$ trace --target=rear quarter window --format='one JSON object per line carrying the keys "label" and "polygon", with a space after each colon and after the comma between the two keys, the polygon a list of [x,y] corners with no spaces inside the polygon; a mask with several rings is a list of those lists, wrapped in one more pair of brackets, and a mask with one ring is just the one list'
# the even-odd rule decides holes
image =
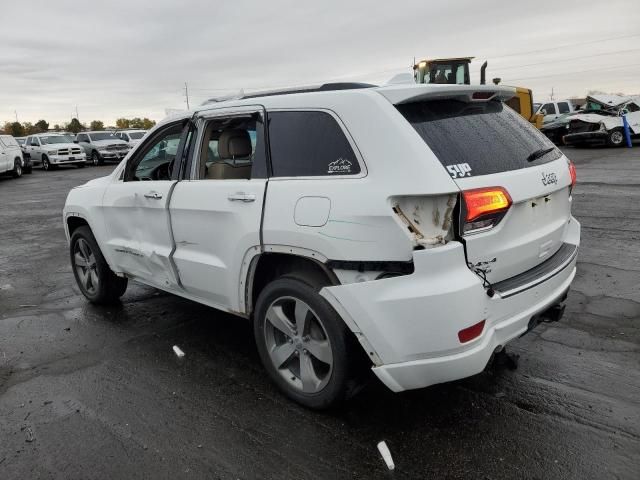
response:
{"label": "rear quarter window", "polygon": [[398,105],[397,109],[412,126],[433,152],[452,177],[484,175],[519,169],[542,164],[558,158],[563,154],[557,149],[532,162],[526,161],[530,154],[539,150],[554,147],[552,143],[512,109],[498,101],[469,103],[455,100],[433,100]]}
{"label": "rear quarter window", "polygon": [[351,175],[360,173],[359,163],[349,142],[341,128],[332,115],[325,112],[311,111],[292,111],[288,112],[272,112],[268,113],[269,139],[273,176],[279,177],[298,176],[334,176]]}

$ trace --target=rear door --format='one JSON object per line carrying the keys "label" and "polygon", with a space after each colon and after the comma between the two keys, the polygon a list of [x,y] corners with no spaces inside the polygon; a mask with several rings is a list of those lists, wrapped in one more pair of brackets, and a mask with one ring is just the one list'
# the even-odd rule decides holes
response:
{"label": "rear door", "polygon": [[218,308],[243,312],[244,284],[241,279],[243,262],[259,252],[261,247],[260,233],[263,204],[266,186],[266,147],[264,137],[264,110],[259,106],[208,112],[197,120],[199,134],[195,137],[190,157],[192,168],[186,174],[187,181],[179,181],[171,196],[170,213],[176,248],[172,258],[179,272],[182,286],[187,292]]}
{"label": "rear door", "polygon": [[550,257],[562,246],[570,216],[571,198],[570,194],[571,176],[566,158],[548,139],[512,110],[499,101],[472,102],[450,99],[437,99],[398,105],[399,110],[434,153],[463,192],[478,189],[504,189],[512,203],[490,220],[481,216],[467,220],[466,208],[461,208],[461,220],[459,232],[466,246],[467,260],[472,268],[481,268],[491,283],[511,277],[530,269]]}

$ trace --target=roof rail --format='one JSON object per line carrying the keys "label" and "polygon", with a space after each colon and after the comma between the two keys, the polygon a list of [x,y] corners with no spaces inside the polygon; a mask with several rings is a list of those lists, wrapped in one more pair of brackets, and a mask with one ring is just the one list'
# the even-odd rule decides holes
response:
{"label": "roof rail", "polygon": [[234,100],[272,96],[305,93],[360,89],[377,87],[373,84],[355,82],[338,82],[336,83],[326,83],[319,86],[313,85],[314,86],[294,87],[285,89],[262,91],[249,94],[242,93],[238,96],[212,98],[205,101],[203,104],[222,102],[230,100]]}

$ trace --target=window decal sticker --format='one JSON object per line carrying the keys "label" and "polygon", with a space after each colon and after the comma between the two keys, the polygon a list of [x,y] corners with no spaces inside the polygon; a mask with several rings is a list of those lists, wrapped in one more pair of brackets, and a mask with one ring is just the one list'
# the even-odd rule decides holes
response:
{"label": "window decal sticker", "polygon": [[333,162],[329,163],[328,168],[328,174],[347,174],[351,173],[352,163],[348,160],[341,157]]}
{"label": "window decal sticker", "polygon": [[461,164],[450,165],[446,167],[448,171],[453,179],[469,176],[470,178],[472,167],[467,163],[459,163]]}

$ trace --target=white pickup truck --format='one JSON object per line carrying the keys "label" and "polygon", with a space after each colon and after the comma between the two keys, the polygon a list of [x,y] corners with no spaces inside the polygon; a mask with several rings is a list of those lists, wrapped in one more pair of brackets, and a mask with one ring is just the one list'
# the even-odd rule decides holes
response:
{"label": "white pickup truck", "polygon": [[63,214],[72,268],[80,291],[93,303],[118,302],[131,279],[251,320],[258,352],[268,374],[285,394],[309,408],[327,408],[354,393],[366,365],[393,391],[419,388],[476,374],[482,371],[494,353],[544,320],[559,320],[575,268],[581,228],[570,212],[576,170],[560,150],[503,102],[516,93],[509,87],[456,85],[404,85],[386,86],[331,84],[319,87],[251,95],[227,101],[212,101],[197,109],[165,120],[148,133],[109,176],[93,180],[70,191]]}

